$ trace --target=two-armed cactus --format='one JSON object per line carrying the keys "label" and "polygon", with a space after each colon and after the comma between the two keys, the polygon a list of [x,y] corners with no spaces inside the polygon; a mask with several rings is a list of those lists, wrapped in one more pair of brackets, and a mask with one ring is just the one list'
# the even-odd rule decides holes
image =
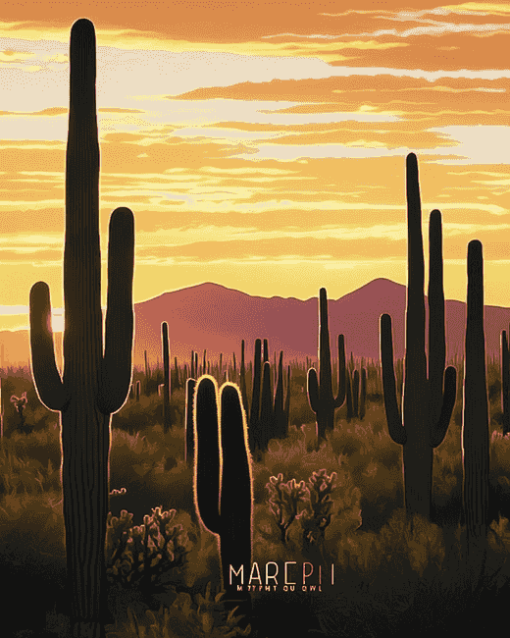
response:
{"label": "two-armed cactus", "polygon": [[442,248],[441,214],[436,210],[431,213],[429,231],[429,282],[428,295],[429,317],[429,344],[428,373],[425,345],[424,259],[422,233],[422,222],[417,159],[414,154],[408,154],[407,161],[408,258],[408,277],[406,323],[406,345],[404,375],[403,412],[401,417],[397,401],[393,363],[391,317],[385,313],[381,318],[381,355],[383,371],[383,385],[386,416],[390,435],[395,442],[403,445],[403,455],[406,511],[410,515],[417,513],[429,519],[431,506],[433,451],[444,439],[454,406],[456,394],[456,369],[450,366],[444,371],[446,351]]}
{"label": "two-armed cactus", "polygon": [[242,567],[245,573],[251,568],[252,544],[253,493],[251,459],[248,442],[247,423],[239,388],[231,383],[223,384],[219,393],[215,378],[203,375],[198,381],[195,392],[194,416],[195,446],[194,496],[196,509],[204,526],[218,537],[222,569],[223,587],[227,594],[227,600],[237,602],[243,615],[250,612],[250,595],[237,590],[237,581],[234,576]]}
{"label": "two-armed cactus", "polygon": [[325,440],[326,430],[333,430],[335,409],[340,408],[344,401],[346,392],[346,380],[344,335],[338,335],[338,386],[337,397],[333,396],[331,359],[329,335],[327,294],[325,288],[320,288],[320,303],[319,307],[320,315],[319,358],[319,379],[315,369],[311,368],[308,372],[308,396],[311,409],[316,413],[318,434],[319,440]]}
{"label": "two-armed cactus", "polygon": [[70,58],[70,101],[66,167],[66,211],[64,269],[65,328],[64,335],[64,368],[62,378],[56,364],[52,332],[49,288],[45,282],[37,282],[30,291],[30,335],[33,375],[40,399],[48,408],[61,413],[63,463],[62,467],[63,497],[68,575],[71,594],[72,636],[86,638],[105,636],[104,617],[106,609],[105,537],[108,508],[108,474],[110,439],[110,416],[122,406],[128,394],[132,370],[133,309],[132,290],[134,259],[134,219],[128,208],[117,208],[110,218],[108,257],[108,285],[105,344],[103,354],[103,327],[101,305],[101,263],[99,225],[99,155],[95,90],[96,68],[95,34],[92,22],[81,19],[74,24],[71,31]]}

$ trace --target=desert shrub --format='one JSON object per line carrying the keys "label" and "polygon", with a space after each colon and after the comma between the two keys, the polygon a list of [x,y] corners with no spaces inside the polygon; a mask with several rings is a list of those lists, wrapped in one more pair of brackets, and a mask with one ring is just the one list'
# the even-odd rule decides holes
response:
{"label": "desert shrub", "polygon": [[175,572],[184,566],[187,552],[188,537],[181,524],[173,523],[176,510],[164,511],[159,507],[155,507],[149,515],[145,515],[143,524],[139,526],[133,525],[133,515],[124,510],[119,517],[112,516],[110,511],[107,520],[106,551],[107,575],[109,582],[124,587],[141,586],[145,591],[163,589],[170,584],[174,584]]}

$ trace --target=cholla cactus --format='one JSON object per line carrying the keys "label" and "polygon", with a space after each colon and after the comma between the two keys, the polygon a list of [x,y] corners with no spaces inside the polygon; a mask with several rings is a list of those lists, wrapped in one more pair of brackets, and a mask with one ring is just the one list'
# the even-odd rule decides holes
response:
{"label": "cholla cactus", "polygon": [[313,473],[308,482],[308,490],[310,498],[306,508],[303,512],[300,518],[303,531],[303,539],[305,547],[309,547],[317,544],[324,539],[325,530],[331,521],[333,502],[331,498],[331,494],[336,486],[335,481],[338,473],[333,472],[329,477],[325,468]]}
{"label": "cholla cactus", "polygon": [[15,404],[15,407],[18,413],[20,418],[20,422],[17,427],[22,430],[26,429],[25,428],[25,421],[24,410],[28,402],[27,397],[27,392],[23,392],[20,398],[13,394],[10,399],[11,403]]}
{"label": "cholla cactus", "polygon": [[145,515],[143,525],[133,526],[133,515],[122,509],[120,518],[108,514],[107,525],[106,558],[108,580],[124,587],[141,585],[144,590],[164,587],[168,580],[163,578],[170,570],[184,566],[187,549],[188,536],[180,524],[171,525],[175,515],[175,510],[163,511],[161,507],[152,508],[152,515]]}
{"label": "cholla cactus", "polygon": [[298,485],[294,478],[285,483],[283,481],[283,474],[279,473],[277,477],[271,475],[270,482],[265,485],[270,492],[269,503],[270,509],[276,519],[280,529],[282,542],[285,543],[287,531],[292,523],[299,514],[298,508],[300,502],[305,502],[308,495],[308,491],[303,480]]}

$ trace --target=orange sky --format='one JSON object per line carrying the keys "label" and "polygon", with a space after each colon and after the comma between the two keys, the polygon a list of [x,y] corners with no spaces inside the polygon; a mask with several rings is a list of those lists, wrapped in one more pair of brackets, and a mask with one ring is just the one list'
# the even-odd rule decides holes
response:
{"label": "orange sky", "polygon": [[0,18],[0,85],[3,91],[0,118],[0,232],[1,258],[0,329],[26,327],[29,288],[41,278],[50,284],[54,308],[62,307],[64,167],[68,93],[68,38],[72,22],[82,16],[95,21],[98,47],[98,96],[101,155],[101,224],[106,231],[109,213],[120,204],[132,207],[136,222],[135,302],[208,280],[253,294],[312,298],[323,285],[334,299],[380,276],[406,283],[405,155],[412,150],[419,157],[424,221],[434,207],[443,211],[445,291],[448,298],[466,299],[466,244],[476,237],[484,243],[486,303],[509,306],[510,252],[509,66],[510,6],[503,3],[357,2],[355,10],[345,10],[341,2],[88,2],[42,2],[3,2]]}

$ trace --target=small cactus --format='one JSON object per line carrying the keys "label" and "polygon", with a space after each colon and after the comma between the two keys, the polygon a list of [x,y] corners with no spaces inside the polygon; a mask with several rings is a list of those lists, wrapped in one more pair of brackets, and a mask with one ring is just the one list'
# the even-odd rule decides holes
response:
{"label": "small cactus", "polygon": [[316,413],[320,440],[325,440],[327,430],[334,430],[334,411],[344,403],[346,391],[346,380],[345,359],[344,338],[342,334],[338,336],[338,384],[337,397],[333,396],[331,358],[329,336],[327,294],[325,288],[321,288],[319,304],[320,322],[319,345],[319,376],[314,368],[310,368],[308,372],[308,396],[311,409]]}
{"label": "small cactus", "polygon": [[290,526],[297,517],[303,508],[300,504],[304,503],[308,496],[308,491],[303,480],[298,484],[294,478],[284,483],[282,472],[275,476],[271,476],[270,481],[265,485],[269,492],[269,506],[271,511],[275,518],[280,531],[280,540],[285,544],[287,539],[287,532]]}

